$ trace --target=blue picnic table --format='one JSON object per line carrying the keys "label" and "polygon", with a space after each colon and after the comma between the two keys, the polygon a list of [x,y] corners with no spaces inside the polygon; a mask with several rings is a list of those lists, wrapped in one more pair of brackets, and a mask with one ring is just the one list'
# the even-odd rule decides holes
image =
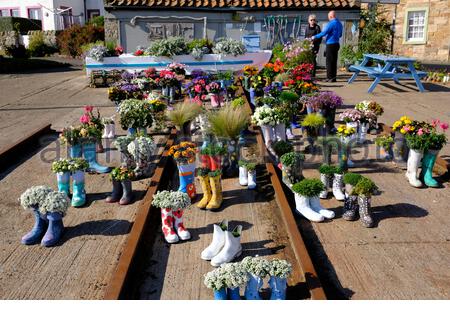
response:
{"label": "blue picnic table", "polygon": [[[360,65],[353,65],[348,69],[354,73],[348,82],[349,84],[353,82],[361,71],[368,74],[369,78],[375,78],[368,90],[368,93],[371,93],[382,79],[391,79],[398,84],[400,79],[414,79],[420,92],[424,92],[424,89],[420,79],[426,76],[426,72],[417,71],[414,66],[415,59],[407,57],[403,57],[394,55],[370,54],[364,54],[364,59]],[[373,60],[376,66],[366,66],[369,61]],[[380,65],[380,61],[384,63],[384,66]]]}

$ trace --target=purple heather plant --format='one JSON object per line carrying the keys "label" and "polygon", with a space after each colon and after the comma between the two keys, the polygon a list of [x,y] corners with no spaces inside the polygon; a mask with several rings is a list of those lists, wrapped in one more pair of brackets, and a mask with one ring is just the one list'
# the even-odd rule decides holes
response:
{"label": "purple heather plant", "polygon": [[123,80],[129,82],[135,77],[132,73],[125,71],[121,74],[122,81]]}
{"label": "purple heather plant", "polygon": [[280,87],[272,84],[263,88],[265,94],[267,94],[275,98],[279,96],[280,95],[282,91],[282,87]]}
{"label": "purple heather plant", "polygon": [[194,80],[195,78],[205,76],[206,74],[203,70],[199,69],[194,69],[193,71],[192,69],[191,76]]}

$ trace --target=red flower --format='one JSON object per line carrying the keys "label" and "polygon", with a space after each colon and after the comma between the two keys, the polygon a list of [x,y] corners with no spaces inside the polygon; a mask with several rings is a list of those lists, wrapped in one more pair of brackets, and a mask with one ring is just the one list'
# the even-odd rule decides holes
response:
{"label": "red flower", "polygon": [[88,124],[90,121],[90,119],[89,115],[85,114],[80,117],[80,122],[83,124]]}
{"label": "red flower", "polygon": [[115,49],[116,54],[119,55],[123,54],[124,51],[122,46],[117,46]]}
{"label": "red flower", "polygon": [[135,56],[140,56],[144,54],[144,51],[140,49],[138,51],[137,49],[134,53]]}

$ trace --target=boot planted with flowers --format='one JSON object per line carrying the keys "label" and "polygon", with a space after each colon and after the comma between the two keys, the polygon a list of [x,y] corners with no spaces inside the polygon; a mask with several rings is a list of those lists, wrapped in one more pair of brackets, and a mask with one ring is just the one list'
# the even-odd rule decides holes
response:
{"label": "boot planted with flowers", "polygon": [[196,192],[194,179],[196,164],[195,166],[196,147],[195,143],[189,142],[181,142],[180,144],[172,146],[169,150],[169,156],[172,156],[176,162],[178,167],[180,185],[178,191],[180,191],[188,194],[191,199],[194,199],[196,196]]}

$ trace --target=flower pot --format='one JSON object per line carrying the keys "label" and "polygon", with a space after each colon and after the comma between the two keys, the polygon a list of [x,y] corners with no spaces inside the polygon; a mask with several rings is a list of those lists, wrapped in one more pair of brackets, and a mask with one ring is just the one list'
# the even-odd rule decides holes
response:
{"label": "flower pot", "polygon": [[210,95],[211,101],[211,106],[214,107],[220,107],[222,105],[223,101],[223,95],[221,94],[212,94]]}
{"label": "flower pot", "polygon": [[241,289],[238,287],[236,288],[227,288],[228,299],[231,300],[241,300],[239,289]]}
{"label": "flower pot", "polygon": [[284,123],[280,124],[278,124],[274,127],[275,139],[278,141],[286,141],[286,127]]}
{"label": "flower pot", "polygon": [[265,143],[267,147],[270,145],[270,141],[273,141],[274,139],[274,128],[273,126],[265,125],[260,125],[261,129]]}
{"label": "flower pot", "polygon": [[361,123],[358,129],[358,143],[363,144],[366,142],[366,138],[369,127],[369,124],[365,122]]}
{"label": "flower pot", "polygon": [[222,161],[222,157],[219,155],[215,155],[213,156],[209,156],[209,160],[210,166],[211,171],[220,170],[221,168]]}
{"label": "flower pot", "polygon": [[68,196],[69,196],[70,190],[70,172],[59,172],[57,173],[56,173],[58,189],[59,192],[63,192]]}
{"label": "flower pot", "polygon": [[77,158],[82,157],[82,148],[81,144],[76,144],[78,145],[71,145],[69,148],[69,157],[72,158]]}
{"label": "flower pot", "polygon": [[269,280],[269,284],[271,288],[271,293],[270,300],[286,300],[287,279],[274,276],[271,276]]}
{"label": "flower pot", "polygon": [[249,273],[249,279],[246,286],[245,293],[245,298],[248,300],[261,300],[260,296],[259,291],[263,284],[263,279],[253,274]]}
{"label": "flower pot", "polygon": [[168,97],[170,93],[169,87],[163,87],[162,90],[162,95],[166,97]]}
{"label": "flower pot", "polygon": [[169,98],[170,102],[171,102],[175,101],[176,97],[176,87],[173,87],[173,86],[169,88]]}
{"label": "flower pot", "polygon": [[380,147],[380,158],[383,160],[391,160],[392,158],[392,149],[390,148],[386,149],[385,147]]}
{"label": "flower pot", "polygon": [[351,128],[355,129],[355,131],[356,133],[350,136],[348,140],[353,140],[357,139],[358,127],[358,122],[347,122],[346,125],[347,128]]}
{"label": "flower pot", "polygon": [[225,288],[223,288],[219,290],[214,290],[214,300],[227,300],[227,293]]}
{"label": "flower pot", "polygon": [[324,113],[324,118],[325,116],[327,134],[333,133],[331,132],[334,131],[335,118],[336,110],[335,108],[327,108]]}
{"label": "flower pot", "polygon": [[244,88],[247,92],[250,88],[250,77],[246,76],[243,76]]}
{"label": "flower pot", "polygon": [[396,131],[394,135],[394,142],[393,149],[394,161],[395,163],[403,168],[406,168],[406,161],[408,157],[408,149],[405,137],[405,135],[400,132]]}
{"label": "flower pot", "polygon": [[191,199],[195,198],[196,194],[195,186],[194,182],[195,164],[195,163],[191,164],[178,164],[179,177],[180,185],[178,191],[180,191],[188,194]]}
{"label": "flower pot", "polygon": [[438,154],[440,150],[426,150],[424,153],[422,161],[422,169],[420,175],[420,177],[428,187],[438,187],[439,183],[432,177],[433,169]]}
{"label": "flower pot", "polygon": [[128,131],[128,135],[137,135],[135,134],[140,133],[144,135],[147,135],[147,128],[128,128],[127,133]]}
{"label": "flower pot", "polygon": [[202,155],[201,153],[200,157],[201,165],[202,168],[206,168],[210,169],[211,165],[210,156],[208,155]]}
{"label": "flower pot", "polygon": [[104,153],[104,148],[101,140],[97,142],[96,145],[96,152],[99,153]]}

